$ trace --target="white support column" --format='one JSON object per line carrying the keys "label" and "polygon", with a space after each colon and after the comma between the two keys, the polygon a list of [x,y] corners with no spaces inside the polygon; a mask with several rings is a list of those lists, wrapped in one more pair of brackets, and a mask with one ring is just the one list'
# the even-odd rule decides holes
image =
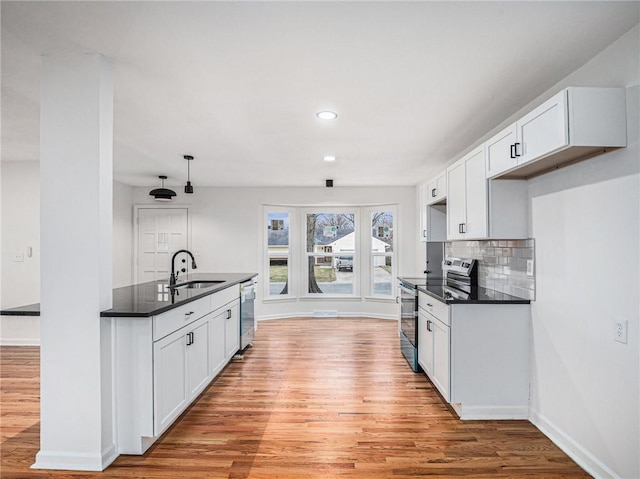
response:
{"label": "white support column", "polygon": [[113,65],[97,53],[43,56],[42,65],[40,145],[41,191],[41,414],[40,449],[33,467],[43,469],[104,470],[117,456],[114,440],[111,368],[111,322],[100,318],[100,312],[112,306],[112,180],[113,108]]}

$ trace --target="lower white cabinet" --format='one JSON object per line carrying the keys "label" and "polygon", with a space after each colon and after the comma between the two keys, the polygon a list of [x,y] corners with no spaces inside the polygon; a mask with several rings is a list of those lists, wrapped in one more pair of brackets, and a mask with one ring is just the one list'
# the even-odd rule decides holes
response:
{"label": "lower white cabinet", "polygon": [[450,391],[450,335],[448,323],[448,306],[420,292],[419,296],[418,327],[418,363],[446,401],[449,401]]}
{"label": "lower white cabinet", "polygon": [[530,304],[473,304],[455,303],[448,305],[424,293],[419,291],[418,362],[433,384],[462,419],[524,419],[528,418],[529,394],[529,360]]}
{"label": "lower white cabinet", "polygon": [[210,358],[210,314],[158,341],[153,344],[154,379],[154,435],[160,435],[180,414],[188,405],[208,384],[212,378],[212,374]]}
{"label": "lower white cabinet", "polygon": [[143,454],[210,383],[239,349],[239,286],[233,286],[153,317],[118,318],[114,320],[115,402],[117,429],[117,449],[120,454]]}
{"label": "lower white cabinet", "polygon": [[433,373],[433,333],[431,329],[430,322],[431,320],[430,315],[420,308],[418,312],[418,364],[420,365],[427,376],[432,377]]}
{"label": "lower white cabinet", "polygon": [[436,319],[431,324],[433,339],[433,363],[432,380],[434,384],[442,394],[445,400],[450,401],[450,327]]}
{"label": "lower white cabinet", "polygon": [[229,307],[226,312],[225,321],[225,356],[227,360],[231,359],[238,351],[240,347],[240,328],[239,307],[239,303],[237,302]]}

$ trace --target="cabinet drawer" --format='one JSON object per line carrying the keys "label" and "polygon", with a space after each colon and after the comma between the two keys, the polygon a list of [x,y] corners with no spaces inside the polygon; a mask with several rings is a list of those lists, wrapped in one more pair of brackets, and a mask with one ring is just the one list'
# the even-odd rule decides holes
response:
{"label": "cabinet drawer", "polygon": [[207,314],[211,311],[211,296],[206,296],[199,299],[178,307],[165,313],[158,315],[153,318],[153,342],[160,339]]}
{"label": "cabinet drawer", "polygon": [[449,319],[449,306],[446,304],[420,291],[419,292],[419,307],[427,311],[448,326],[450,324]]}
{"label": "cabinet drawer", "polygon": [[215,293],[211,297],[211,311],[214,311],[222,307],[230,302],[239,298],[240,294],[240,285],[235,285]]}

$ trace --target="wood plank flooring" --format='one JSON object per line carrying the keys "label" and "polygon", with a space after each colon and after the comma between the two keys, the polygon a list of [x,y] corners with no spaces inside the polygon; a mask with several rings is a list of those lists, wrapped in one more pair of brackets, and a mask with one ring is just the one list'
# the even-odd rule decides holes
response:
{"label": "wood plank flooring", "polygon": [[396,322],[361,318],[355,319],[297,319],[260,322],[253,348],[240,360],[234,360],[168,432],[144,456],[121,456],[103,473],[29,470],[39,446],[39,348],[1,348],[1,416],[0,435],[2,459],[0,477],[8,479],[50,478],[169,478],[192,479],[215,478],[243,479],[282,478],[450,478],[585,478],[590,477],[528,421],[461,421],[449,410],[424,375],[412,373],[399,351]]}

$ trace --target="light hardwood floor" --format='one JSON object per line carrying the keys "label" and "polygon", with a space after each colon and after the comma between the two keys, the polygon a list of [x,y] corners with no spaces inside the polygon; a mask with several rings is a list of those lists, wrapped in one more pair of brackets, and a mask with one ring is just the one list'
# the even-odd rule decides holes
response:
{"label": "light hardwood floor", "polygon": [[106,471],[99,473],[29,470],[39,446],[39,348],[1,347],[1,477],[8,479],[45,478],[176,478],[185,479],[220,478],[411,478],[426,476],[434,478],[460,477],[471,478],[581,478],[590,477],[527,421],[460,421],[446,406],[424,375],[412,373],[399,351],[396,321],[364,319],[297,319],[260,322],[253,348],[240,360],[234,360],[166,434],[144,456],[121,456]]}

